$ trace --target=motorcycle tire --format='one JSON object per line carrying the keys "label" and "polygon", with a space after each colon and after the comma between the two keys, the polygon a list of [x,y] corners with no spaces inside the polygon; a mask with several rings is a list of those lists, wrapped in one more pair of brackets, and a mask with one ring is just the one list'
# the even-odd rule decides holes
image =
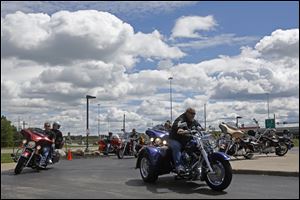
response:
{"label": "motorcycle tire", "polygon": [[280,142],[279,145],[278,149],[277,147],[276,150],[275,154],[279,156],[284,156],[288,151],[288,145],[283,142]]}
{"label": "motorcycle tire", "polygon": [[140,173],[142,178],[144,182],[149,183],[155,183],[158,178],[158,176],[155,171],[153,166],[152,166],[149,158],[147,154],[143,154],[140,161]]}
{"label": "motorcycle tire", "polygon": [[119,159],[123,159],[124,155],[123,151],[125,150],[122,148],[117,151],[117,156]]}
{"label": "motorcycle tire", "polygon": [[244,158],[247,159],[252,159],[254,155],[253,153],[248,153],[244,155]]}
{"label": "motorcycle tire", "polygon": [[16,175],[17,174],[20,174],[25,166],[25,165],[27,161],[27,159],[23,157],[20,157],[14,171]]}
{"label": "motorcycle tire", "polygon": [[218,165],[221,165],[223,169],[224,175],[224,176],[222,179],[221,183],[214,183],[209,176],[209,172],[205,173],[203,176],[204,179],[208,186],[213,190],[218,191],[222,191],[227,188],[230,184],[232,179],[232,169],[230,164],[228,160],[224,160],[221,158],[217,158],[211,161],[213,162],[210,163],[213,170],[218,170]]}

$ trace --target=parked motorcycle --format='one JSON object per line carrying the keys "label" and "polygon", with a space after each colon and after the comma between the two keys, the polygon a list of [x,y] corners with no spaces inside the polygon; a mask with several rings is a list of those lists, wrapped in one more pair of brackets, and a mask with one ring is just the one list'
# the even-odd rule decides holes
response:
{"label": "parked motorcycle", "polygon": [[223,135],[219,138],[217,143],[219,148],[219,151],[226,153],[228,155],[237,157],[238,156],[243,156],[247,159],[251,159],[253,157],[255,149],[254,145],[251,141],[250,137],[242,131],[241,130],[226,123],[222,122],[219,126],[221,130]]}
{"label": "parked motorcycle", "polygon": [[[214,152],[212,145],[212,136],[198,130],[193,130],[189,136],[192,138],[183,149],[182,154],[182,160],[185,170],[184,174],[176,175],[178,177],[190,180],[198,180],[205,181],[210,188],[217,191],[221,191],[225,189],[230,185],[232,178],[232,169],[229,162],[230,158],[224,152]],[[169,146],[144,146],[139,153],[136,165],[136,168],[139,168],[141,176],[144,182],[155,182],[158,178],[159,175],[167,174],[172,172],[176,173],[174,162],[172,158],[172,151]]]}
{"label": "parked motorcycle", "polygon": [[[117,151],[120,147],[122,142],[120,138],[116,135],[113,135],[112,138],[111,142],[109,146],[108,153],[118,154],[117,153]],[[99,152],[105,152],[108,144],[107,143],[104,139],[102,139],[98,141],[99,149],[98,147]]]}
{"label": "parked motorcycle", "polygon": [[[46,146],[50,146],[54,143],[53,142],[47,135],[45,135],[43,130],[38,128],[31,128],[27,129],[22,129],[20,133],[26,138],[22,141],[23,145],[22,148],[23,148],[21,153],[19,154],[11,154],[12,158],[17,164],[14,170],[15,174],[20,174],[24,168],[25,167],[32,167],[30,168],[39,170],[39,163],[41,159],[41,155],[43,154],[43,147]],[[59,151],[55,150],[52,155],[52,160],[53,164],[59,161],[60,157]],[[46,163],[48,166],[48,157]]]}
{"label": "parked motorcycle", "polygon": [[[293,141],[291,139],[288,135],[281,136],[277,136],[276,133],[276,129],[268,128],[266,128],[263,133],[260,133],[258,129],[256,131],[255,135],[252,140],[252,142],[255,146],[255,152],[260,153],[268,154],[270,153],[274,153],[279,156],[283,156],[293,147],[294,147]],[[257,125],[258,128],[258,122],[254,119],[253,119]]]}
{"label": "parked motorcycle", "polygon": [[135,151],[133,149],[133,144],[134,140],[131,138],[124,138],[116,153],[118,158],[121,159],[125,158],[123,157],[126,156],[135,156]]}

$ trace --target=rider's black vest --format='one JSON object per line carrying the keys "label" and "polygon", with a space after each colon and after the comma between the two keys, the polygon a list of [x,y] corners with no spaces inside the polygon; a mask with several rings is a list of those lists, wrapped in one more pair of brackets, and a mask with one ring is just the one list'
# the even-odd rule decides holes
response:
{"label": "rider's black vest", "polygon": [[178,117],[174,122],[172,128],[169,138],[175,140],[179,141],[183,146],[185,146],[187,142],[191,139],[190,137],[178,134],[177,135],[178,127],[178,123],[182,123],[186,122],[187,126],[182,128],[182,129],[187,130],[191,130],[196,129],[199,125],[201,128],[201,125],[195,120],[191,121],[193,122],[188,121],[186,116],[184,112],[183,114]]}

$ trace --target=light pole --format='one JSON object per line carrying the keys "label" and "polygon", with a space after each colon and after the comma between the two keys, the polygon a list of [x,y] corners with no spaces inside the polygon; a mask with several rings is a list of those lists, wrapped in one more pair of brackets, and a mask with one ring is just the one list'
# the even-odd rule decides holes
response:
{"label": "light pole", "polygon": [[100,140],[100,115],[99,117],[100,109],[99,111],[100,107],[100,104],[98,104],[98,136]]}
{"label": "light pole", "polygon": [[173,77],[169,77],[168,80],[170,80],[170,114],[171,124],[172,122],[172,81]]}
{"label": "light pole", "polygon": [[238,119],[243,118],[241,116],[237,116],[236,119],[236,126],[238,129]]}
{"label": "light pole", "polygon": [[270,119],[269,114],[269,93],[267,93],[267,109],[268,115],[268,119]]}
{"label": "light pole", "polygon": [[89,146],[88,142],[89,130],[89,120],[88,122],[89,118],[89,108],[88,110],[89,106],[89,99],[97,98],[95,96],[87,95],[86,94],[87,104],[87,126],[86,130],[87,134],[86,143],[86,147],[85,151],[88,152],[89,150],[88,146]]}
{"label": "light pole", "polygon": [[204,127],[206,131],[206,102],[204,105]]}

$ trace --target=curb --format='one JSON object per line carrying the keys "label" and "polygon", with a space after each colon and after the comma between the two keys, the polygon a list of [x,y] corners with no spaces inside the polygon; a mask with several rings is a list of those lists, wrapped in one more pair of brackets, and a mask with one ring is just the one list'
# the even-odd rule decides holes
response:
{"label": "curb", "polygon": [[255,170],[239,169],[232,169],[232,173],[235,174],[243,174],[262,175],[279,176],[297,177],[299,177],[299,172],[294,172],[278,171],[271,171]]}

